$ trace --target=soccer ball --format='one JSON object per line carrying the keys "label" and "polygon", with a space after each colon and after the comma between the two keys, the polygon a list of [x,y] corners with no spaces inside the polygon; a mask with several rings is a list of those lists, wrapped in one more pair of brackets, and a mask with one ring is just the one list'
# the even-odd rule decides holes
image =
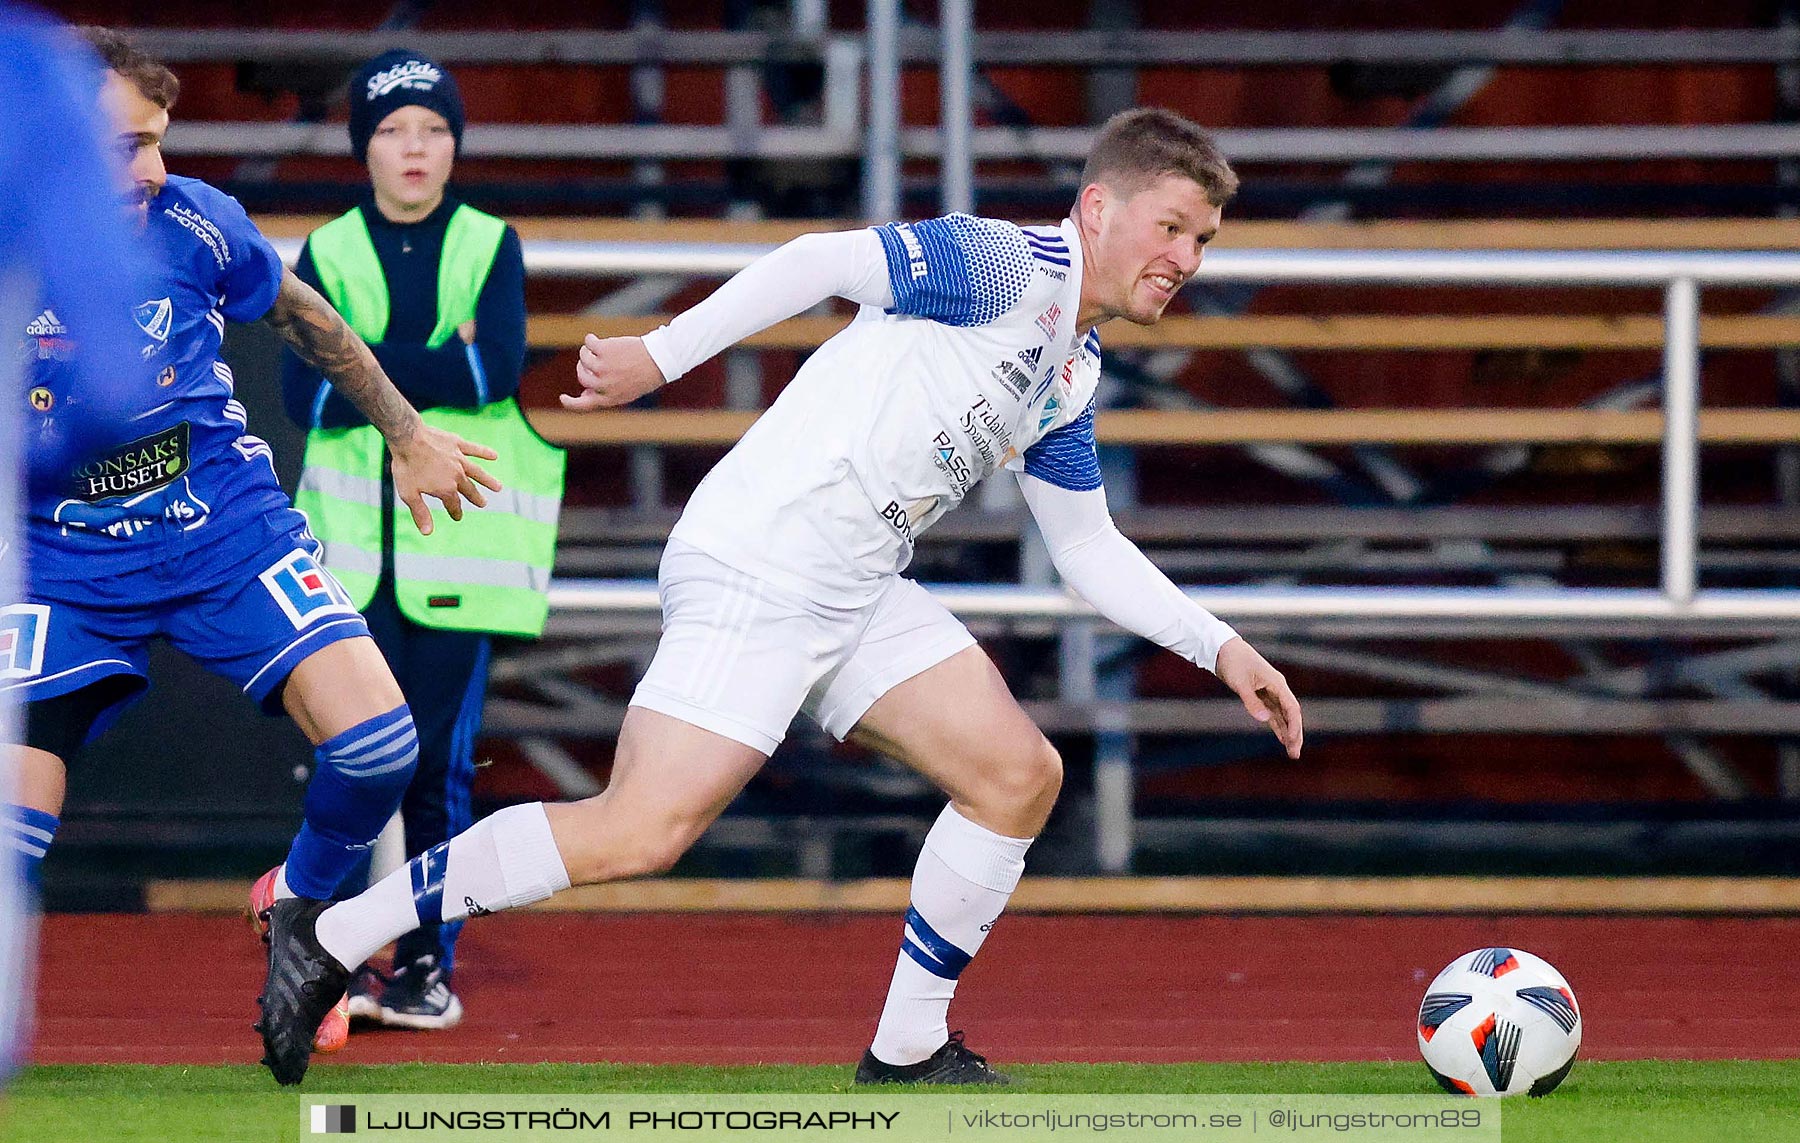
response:
{"label": "soccer ball", "polygon": [[1581,1013],[1567,981],[1549,963],[1527,952],[1506,948],[1483,948],[1458,957],[1432,981],[1421,1004],[1418,1019],[1419,1048],[1432,1075],[1448,1092],[1479,1096],[1546,1095],[1559,1085],[1572,1069],[1582,1037]]}

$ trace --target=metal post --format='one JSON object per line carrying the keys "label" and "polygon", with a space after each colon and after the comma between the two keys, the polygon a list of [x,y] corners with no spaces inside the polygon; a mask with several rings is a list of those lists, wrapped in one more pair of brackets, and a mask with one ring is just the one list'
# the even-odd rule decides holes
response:
{"label": "metal post", "polygon": [[[1108,874],[1123,874],[1131,872],[1133,855],[1135,849],[1134,786],[1133,770],[1129,752],[1110,747],[1095,762],[1094,772],[1096,817],[1097,863],[1101,872]],[[1106,731],[1100,737],[1114,741],[1129,741],[1128,736]]]}
{"label": "metal post", "polygon": [[[727,69],[725,77],[725,124],[733,149],[739,153],[753,153],[762,129],[763,86],[761,69],[738,64]],[[753,197],[735,197],[727,204],[727,218],[759,217],[761,212]],[[740,184],[745,190],[749,189],[752,180],[742,180]]]}
{"label": "metal post", "polygon": [[861,41],[847,36],[833,36],[826,41],[823,54],[824,82],[822,125],[829,133],[848,139],[860,133],[863,45]]}
{"label": "metal post", "polygon": [[829,15],[826,0],[791,0],[790,11],[792,32],[797,40],[809,43],[815,42],[822,38],[827,31]]}
{"label": "metal post", "polygon": [[[1114,114],[1129,109],[1137,103],[1138,70],[1130,66],[1091,67],[1087,73],[1087,119],[1093,123],[1103,123]],[[1118,36],[1129,36],[1142,30],[1141,0],[1111,0],[1090,6],[1088,29]]]}
{"label": "metal post", "polygon": [[867,12],[868,68],[868,125],[863,184],[863,206],[866,220],[876,224],[897,219],[901,212],[900,126],[899,23],[899,0],[868,0]]}
{"label": "metal post", "polygon": [[641,512],[652,512],[662,509],[666,500],[662,448],[657,445],[634,445],[629,451],[628,483],[634,508]]}
{"label": "metal post", "polygon": [[763,390],[764,378],[761,355],[752,350],[731,349],[723,357],[726,375],[724,406],[736,410],[759,410],[763,408]]}
{"label": "metal post", "polygon": [[1698,458],[1698,422],[1700,356],[1699,333],[1699,287],[1693,276],[1672,278],[1665,290],[1663,493],[1663,520],[1661,562],[1662,590],[1671,602],[1681,605],[1693,602],[1697,578]]}
{"label": "metal post", "polygon": [[972,146],[973,110],[971,94],[972,74],[973,0],[940,0],[940,124],[941,140],[940,163],[941,201],[943,213],[973,213],[975,205]]}
{"label": "metal post", "polygon": [[758,67],[739,65],[727,68],[725,90],[725,126],[730,134],[735,147],[748,152],[753,147],[762,126],[762,73]]}
{"label": "metal post", "polygon": [[[666,74],[662,64],[652,63],[632,67],[630,74],[633,125],[643,126],[661,123],[666,93]],[[631,31],[651,37],[662,30],[661,7],[657,0],[638,0],[632,7]],[[646,189],[662,185],[665,171],[661,162],[638,161],[633,164],[633,182]],[[662,200],[643,197],[633,203],[633,215],[639,217],[661,217],[665,212]]]}
{"label": "metal post", "polygon": [[[1103,874],[1129,873],[1135,841],[1133,766],[1128,737],[1097,726],[1093,800],[1095,865]],[[1098,625],[1091,621],[1076,621],[1063,624],[1059,633],[1058,660],[1059,698],[1062,702],[1079,705],[1091,704],[1102,698],[1097,669]]]}

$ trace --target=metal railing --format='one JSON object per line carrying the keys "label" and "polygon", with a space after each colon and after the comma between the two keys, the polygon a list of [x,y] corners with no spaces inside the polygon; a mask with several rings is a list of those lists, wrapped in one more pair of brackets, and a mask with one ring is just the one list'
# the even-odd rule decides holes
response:
{"label": "metal railing", "polygon": [[[449,63],[655,67],[686,64],[727,69],[727,121],[721,125],[472,125],[461,142],[468,157],[601,160],[770,159],[866,159],[863,198],[866,218],[885,219],[898,214],[903,158],[937,159],[944,209],[964,209],[973,202],[975,165],[979,160],[1024,160],[1078,165],[1093,144],[1094,128],[974,128],[971,95],[976,67],[1238,67],[1361,64],[1577,66],[1603,64],[1786,64],[1800,54],[1800,30],[1557,30],[1306,32],[1181,32],[1134,29],[997,32],[976,29],[970,0],[945,0],[937,29],[903,26],[898,0],[868,0],[862,33],[830,33],[816,16],[784,32],[671,31],[408,32],[406,43]],[[1237,128],[1217,131],[1220,146],[1238,163],[1309,163],[1782,159],[1800,151],[1800,128],[1790,124],[1737,124],[1464,128]],[[288,61],[347,67],[395,43],[395,33],[145,30],[137,38],[151,53],[171,62],[222,60]],[[344,132],[334,125],[238,122],[186,123],[164,143],[169,154],[265,157],[348,154]],[[763,125],[755,70],[770,63],[815,61],[823,65],[822,121],[817,125]],[[903,67],[934,64],[942,86],[941,127],[905,127],[900,118],[899,81]]]}
{"label": "metal railing", "polygon": [[[748,131],[722,125],[469,125],[458,154],[468,158],[567,160],[799,160],[873,158],[939,159],[950,170],[966,170],[971,161],[1053,161],[1079,165],[1093,145],[1098,127],[982,127],[947,136],[936,127],[900,127],[891,100],[872,101],[867,133],[858,130],[854,103],[835,103],[842,111],[820,126],[755,125]],[[1234,163],[1353,163],[1372,160],[1447,163],[1514,161],[1776,160],[1800,153],[1800,127],[1789,124],[1724,124],[1707,126],[1602,126],[1393,128],[1225,128],[1212,132]],[[349,155],[349,144],[342,124],[181,121],[162,148],[171,156],[291,157]],[[874,68],[870,83],[890,89],[898,80],[897,70]],[[874,182],[898,184],[898,169]]]}
{"label": "metal railing", "polygon": [[[1022,31],[982,30],[970,37],[969,50],[976,64],[1013,67],[1120,66],[1292,66],[1342,64],[1489,64],[1532,66],[1786,64],[1800,57],[1800,29],[1658,29],[1610,29],[1307,31],[1175,31],[1146,29]],[[661,29],[651,32],[573,29],[537,31],[329,31],[145,28],[132,30],[133,41],[164,62],[359,62],[391,47],[410,47],[447,64],[536,64],[558,66],[635,66],[647,63],[724,66],[762,63],[772,59],[818,60],[829,40],[856,36],[854,29],[807,35],[775,32]],[[932,64],[942,58],[943,42],[927,28],[900,29],[895,49],[906,64]]]}
{"label": "metal railing", "polygon": [[[1210,253],[1195,283],[1398,285],[1656,287],[1663,290],[1664,352],[1660,585],[1658,589],[1367,588],[1193,589],[1189,594],[1210,609],[1233,621],[1367,620],[1438,622],[1463,618],[1524,625],[1575,622],[1710,625],[1800,623],[1800,591],[1739,589],[1697,590],[1698,452],[1697,419],[1700,396],[1699,296],[1704,286],[1800,287],[1800,253],[1360,250],[1222,250]],[[586,277],[664,274],[722,277],[736,272],[772,248],[758,245],[532,241],[524,244],[526,272],[545,276]],[[1061,620],[1093,616],[1085,604],[1056,589],[1012,586],[940,588],[953,610],[967,618]],[[556,611],[655,612],[655,592],[637,582],[557,581],[550,600]],[[296,240],[277,242],[285,258],[297,255]]]}

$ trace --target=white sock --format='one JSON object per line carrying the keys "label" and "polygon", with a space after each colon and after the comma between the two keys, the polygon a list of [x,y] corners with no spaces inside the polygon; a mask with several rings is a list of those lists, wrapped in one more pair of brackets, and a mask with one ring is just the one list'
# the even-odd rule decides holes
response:
{"label": "white sock", "polygon": [[444,843],[430,849],[357,896],[326,909],[316,922],[319,941],[343,966],[359,966],[384,945],[428,920],[448,922],[538,902],[571,885],[541,802],[504,808]]}
{"label": "white sock", "polygon": [[278,869],[273,886],[273,900],[281,900],[293,898],[297,895],[290,888],[287,881],[285,862]]}
{"label": "white sock", "polygon": [[928,834],[911,885],[912,902],[894,975],[871,1050],[877,1059],[896,1066],[917,1063],[929,1057],[948,1040],[947,1011],[961,971],[979,949],[1023,875],[1025,853],[1033,840],[1004,837],[972,822],[947,806]]}

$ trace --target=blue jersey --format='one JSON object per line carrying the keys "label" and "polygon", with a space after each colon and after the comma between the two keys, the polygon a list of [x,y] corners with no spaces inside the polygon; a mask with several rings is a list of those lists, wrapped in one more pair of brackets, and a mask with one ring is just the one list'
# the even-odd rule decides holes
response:
{"label": "blue jersey", "polygon": [[[140,359],[117,372],[142,391],[129,399],[133,417],[128,431],[59,479],[32,490],[27,531],[33,578],[79,578],[127,572],[157,563],[167,547],[226,542],[249,521],[289,504],[275,477],[270,446],[248,432],[244,407],[235,399],[233,375],[219,355],[226,321],[255,322],[272,307],[284,272],[280,259],[235,200],[201,181],[173,176],[149,206],[144,237],[150,264],[132,298]],[[34,314],[24,331],[32,410],[47,417],[76,390],[68,358],[82,331],[67,327],[52,306]]]}

